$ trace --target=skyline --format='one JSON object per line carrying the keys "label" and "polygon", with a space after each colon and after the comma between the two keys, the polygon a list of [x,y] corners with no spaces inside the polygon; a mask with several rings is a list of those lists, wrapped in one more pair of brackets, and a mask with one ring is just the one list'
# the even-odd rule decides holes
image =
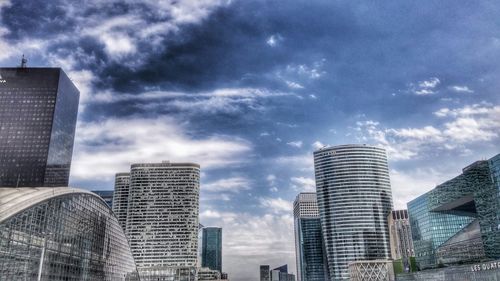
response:
{"label": "skyline", "polygon": [[[460,5],[447,0],[441,3],[366,3],[293,1],[284,5],[276,1],[162,1],[157,5],[150,1],[120,2],[87,1],[80,3],[53,1],[42,6],[34,1],[0,1],[0,63],[4,66],[18,66],[23,52],[28,59],[28,66],[61,66],[82,92],[71,174],[70,185],[91,190],[112,188],[115,173],[126,172],[131,163],[171,161],[193,161],[201,164],[200,221],[204,224],[217,225],[225,229],[223,257],[225,270],[232,277],[246,280],[257,277],[259,264],[288,264],[295,274],[292,203],[299,191],[314,191],[312,151],[324,144],[364,143],[382,145],[387,149],[395,209],[406,208],[406,203],[445,180],[460,174],[462,168],[476,160],[489,158],[499,152],[500,109],[498,90],[500,40],[497,25],[500,6],[493,1]],[[256,264],[248,269],[241,262]]]}

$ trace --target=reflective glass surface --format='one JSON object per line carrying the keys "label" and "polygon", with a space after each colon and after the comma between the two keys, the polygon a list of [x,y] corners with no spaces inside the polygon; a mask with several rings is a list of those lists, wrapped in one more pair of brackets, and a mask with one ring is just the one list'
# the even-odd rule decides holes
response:
{"label": "reflective glass surface", "polygon": [[202,242],[202,267],[205,267],[222,272],[222,228],[212,227],[203,227]]}
{"label": "reflective glass surface", "polygon": [[7,218],[0,222],[0,280],[10,281],[15,280],[63,280],[136,280],[137,276],[135,265],[126,237],[109,207],[97,195],[81,193],[71,193],[50,198]]}
{"label": "reflective glass surface", "polygon": [[5,82],[0,84],[0,186],[7,187],[67,186],[68,182],[79,96],[78,91],[60,68],[0,68],[0,74]]}

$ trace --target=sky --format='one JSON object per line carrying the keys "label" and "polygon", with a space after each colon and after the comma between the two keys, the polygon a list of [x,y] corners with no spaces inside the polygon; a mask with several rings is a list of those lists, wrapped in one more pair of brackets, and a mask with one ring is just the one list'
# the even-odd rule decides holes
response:
{"label": "sky", "polygon": [[292,202],[299,192],[315,190],[312,151],[326,145],[364,143],[386,147],[395,208],[405,208],[408,201],[459,174],[462,168],[477,160],[490,158],[500,152],[500,3],[496,1],[389,1],[289,0],[96,0],[66,1],[0,0],[0,66],[18,66],[23,53],[28,59],[28,66],[61,66],[81,91],[70,184],[90,190],[112,190],[115,173],[128,171],[131,163],[168,161],[175,162],[187,161],[201,164],[200,222],[206,225],[223,227],[223,268],[234,281],[257,280],[261,263],[274,268],[286,263],[295,272]]}

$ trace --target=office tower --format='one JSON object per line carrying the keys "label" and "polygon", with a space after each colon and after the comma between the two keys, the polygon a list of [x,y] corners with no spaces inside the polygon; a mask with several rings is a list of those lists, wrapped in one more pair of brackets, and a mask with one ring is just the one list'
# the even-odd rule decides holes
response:
{"label": "office tower", "polygon": [[271,281],[270,270],[270,266],[268,265],[260,265],[260,281]]}
{"label": "office tower", "polygon": [[126,233],[142,280],[156,280],[160,277],[176,275],[182,280],[191,280],[195,278],[197,261],[198,231],[200,172],[200,165],[190,163],[176,163],[165,162],[161,163],[135,164],[131,166],[130,177],[129,200],[126,225]]}
{"label": "office tower", "polygon": [[392,200],[386,153],[384,149],[366,145],[343,145],[323,148],[314,152],[314,159],[318,206],[319,210],[328,263],[328,267],[331,280],[345,280],[349,278],[348,263],[361,260],[390,259],[389,237],[387,221],[387,217],[392,209]]}
{"label": "office tower", "polygon": [[61,68],[23,68],[0,68],[0,187],[45,187],[68,186],[79,98],[79,92]]}
{"label": "office tower", "polygon": [[279,267],[272,270],[271,271],[270,278],[271,276],[271,281],[295,281],[295,275],[291,274],[288,273],[288,267],[285,263],[285,265]]}
{"label": "office tower", "polygon": [[91,191],[94,193],[98,195],[103,199],[110,208],[112,208],[113,200],[113,196],[114,192],[111,190],[102,190],[100,191]]}
{"label": "office tower", "polygon": [[0,280],[118,280],[125,281],[138,280],[136,266],[124,232],[120,227],[112,211],[100,197],[91,192],[79,189],[64,187],[26,187],[21,189],[7,188],[0,188]]}
{"label": "office tower", "polygon": [[316,197],[316,193],[304,193],[297,194],[294,204],[294,224],[297,271],[297,281],[321,281],[328,280],[326,255],[325,252],[320,220]]}
{"label": "office tower", "polygon": [[414,256],[413,244],[411,236],[411,232],[409,219],[407,210],[393,210],[388,217],[389,232],[390,236],[391,254],[391,258],[394,260],[401,260],[405,271],[408,272],[410,269],[410,260],[409,258]]}
{"label": "office tower", "polygon": [[433,268],[442,265],[449,265],[471,263],[486,260],[495,260],[500,258],[500,228],[498,227],[500,219],[499,177],[500,165],[500,154],[488,160],[478,161],[464,168],[460,175],[439,185],[435,188],[408,203],[408,210],[417,265],[422,269]]}
{"label": "office tower", "polygon": [[222,228],[216,227],[204,227],[202,231],[202,252],[201,267],[207,267],[213,270],[217,270],[222,273]]}
{"label": "office tower", "polygon": [[115,178],[114,195],[113,200],[112,209],[116,216],[120,225],[122,226],[122,229],[126,229],[127,212],[128,208],[129,199],[130,177],[130,173],[116,173]]}

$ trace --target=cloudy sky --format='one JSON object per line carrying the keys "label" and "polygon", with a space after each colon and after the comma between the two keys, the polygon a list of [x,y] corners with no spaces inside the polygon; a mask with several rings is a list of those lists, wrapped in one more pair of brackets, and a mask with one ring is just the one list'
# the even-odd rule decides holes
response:
{"label": "cloudy sky", "polygon": [[500,4],[496,1],[431,1],[191,0],[97,0],[65,1],[0,0],[0,65],[18,66],[22,52],[28,57],[28,66],[59,66],[65,70],[81,91],[81,97],[71,179],[71,185],[88,189],[112,189],[114,173],[128,171],[130,163],[167,160],[197,162],[202,165],[201,222],[206,225],[215,225],[224,227],[224,268],[233,280],[257,280],[259,264],[281,265],[287,263],[295,273],[291,203],[299,191],[314,191],[312,151],[320,146],[350,143],[366,143],[384,146],[388,151],[395,208],[403,208],[409,200],[458,174],[463,167],[476,160],[489,158],[500,151]]}

